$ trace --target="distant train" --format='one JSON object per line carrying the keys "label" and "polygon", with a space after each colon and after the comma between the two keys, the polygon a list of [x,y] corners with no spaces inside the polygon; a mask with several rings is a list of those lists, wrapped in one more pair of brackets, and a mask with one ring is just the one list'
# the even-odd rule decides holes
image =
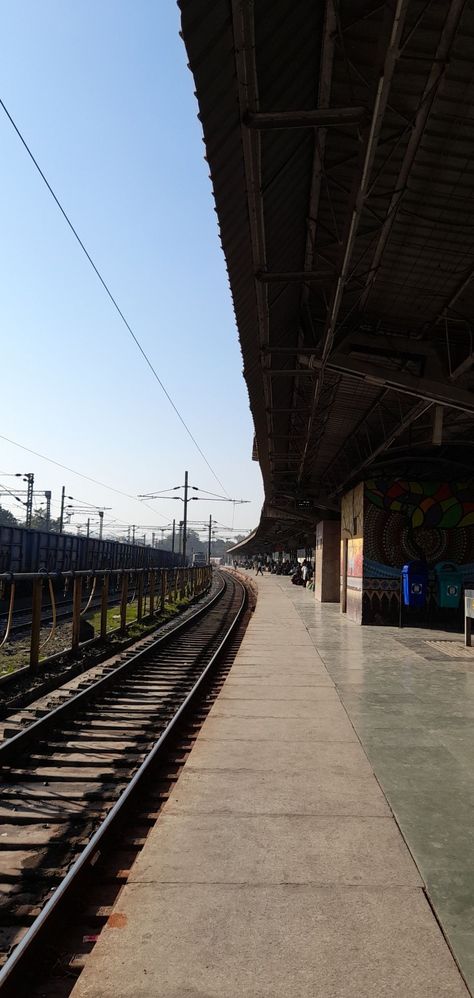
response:
{"label": "distant train", "polygon": [[0,526],[0,572],[30,572],[42,570],[55,571],[114,569],[123,568],[171,567],[180,563],[179,555],[160,549],[108,540],[63,533],[57,533],[12,526]]}
{"label": "distant train", "polygon": [[192,557],[192,563],[193,567],[199,567],[207,565],[207,558],[203,552],[195,552]]}

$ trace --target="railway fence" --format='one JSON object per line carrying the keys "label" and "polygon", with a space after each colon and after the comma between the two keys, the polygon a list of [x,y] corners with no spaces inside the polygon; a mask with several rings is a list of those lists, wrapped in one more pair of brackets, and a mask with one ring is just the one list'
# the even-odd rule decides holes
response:
{"label": "railway fence", "polygon": [[[103,641],[113,633],[124,635],[130,625],[147,621],[152,622],[154,617],[163,614],[167,603],[174,603],[200,595],[209,587],[212,577],[212,568],[207,567],[106,569],[58,572],[0,573],[0,595],[7,608],[4,618],[3,632],[0,636],[0,651],[9,639],[14,619],[16,594],[20,592],[23,603],[25,591],[29,590],[29,671],[36,672],[41,668],[41,655],[57,627],[57,591],[59,586],[72,591],[70,610],[71,629],[69,650],[74,654],[78,654],[80,647],[97,636],[84,623],[93,601],[99,612],[98,638]],[[43,638],[45,589],[49,593],[51,627],[48,635]],[[119,625],[111,631],[109,625],[112,589],[115,593]],[[132,620],[128,619],[128,610],[131,602],[136,603],[136,614]]]}

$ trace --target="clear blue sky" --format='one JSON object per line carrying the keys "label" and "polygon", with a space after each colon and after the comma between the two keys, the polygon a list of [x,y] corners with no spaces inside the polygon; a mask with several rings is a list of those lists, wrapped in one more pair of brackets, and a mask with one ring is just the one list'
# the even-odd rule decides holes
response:
{"label": "clear blue sky", "polygon": [[[1,0],[0,94],[159,373],[230,496],[252,500],[251,505],[192,503],[191,519],[213,517],[242,529],[258,523],[262,495],[260,470],[251,460],[252,424],[226,270],[220,243],[191,74],[179,34],[179,12],[172,0],[82,0],[78,3],[55,0]],[[5,116],[0,109],[1,238],[0,242],[1,434],[131,495],[178,485],[188,467],[192,483],[218,494],[221,490],[181,426],[110,303]],[[155,503],[155,511],[61,470],[0,440],[0,472],[34,471],[38,489],[52,489],[56,512],[62,483],[70,494],[91,503],[114,507],[110,517],[126,523],[158,524],[182,515],[181,502]]]}

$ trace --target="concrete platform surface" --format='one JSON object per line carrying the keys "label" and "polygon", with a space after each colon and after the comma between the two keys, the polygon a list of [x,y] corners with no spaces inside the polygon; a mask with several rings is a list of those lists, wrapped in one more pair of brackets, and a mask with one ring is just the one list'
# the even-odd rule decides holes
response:
{"label": "concrete platform surface", "polygon": [[[401,799],[418,794],[416,774],[425,767],[432,774],[417,805],[414,799],[409,814],[416,815],[430,841],[444,839],[439,828],[428,830],[422,808],[435,792],[434,768],[423,755],[415,757],[415,783],[406,744],[415,703],[403,696],[403,682],[412,670],[409,644],[404,645],[398,666],[396,638],[385,632],[363,630],[335,614],[334,608],[315,605],[313,594],[291,586],[286,578],[260,577],[257,606],[231,672],[198,737],[191,754],[116,903],[116,917],[105,928],[72,992],[73,998],[313,998],[467,998],[469,993],[425,895],[424,882],[401,833],[373,770],[384,768]],[[383,721],[386,710],[389,715],[385,742]],[[447,776],[456,775],[442,756]],[[421,684],[414,695],[423,703]]]}

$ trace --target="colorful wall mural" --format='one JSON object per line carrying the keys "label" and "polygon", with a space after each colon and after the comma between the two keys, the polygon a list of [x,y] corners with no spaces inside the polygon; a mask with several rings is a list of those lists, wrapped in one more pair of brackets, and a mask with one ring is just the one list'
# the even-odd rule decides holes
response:
{"label": "colorful wall mural", "polygon": [[403,481],[389,481],[377,479],[365,482],[364,505],[364,573],[362,622],[396,622],[399,616],[400,598],[400,574],[403,564],[419,559],[425,561],[431,569],[439,562],[451,562],[460,566],[465,582],[474,580],[474,482],[467,481],[454,483]]}
{"label": "colorful wall mural", "polygon": [[[342,499],[341,510],[341,609],[359,623],[398,623],[400,612],[400,580],[402,566],[408,562],[422,560],[432,569],[440,562],[450,562],[459,567],[464,583],[474,586],[474,480],[451,483],[374,479],[356,487]],[[427,610],[436,610],[434,583],[430,591]]]}
{"label": "colorful wall mural", "polygon": [[359,579],[362,583],[363,571],[363,537],[358,537],[357,538],[353,538],[348,541],[347,576],[353,579]]}
{"label": "colorful wall mural", "polygon": [[433,483],[410,481],[401,481],[389,482],[382,480],[367,481],[365,487],[365,498],[371,503],[381,509],[400,514],[409,520],[412,529],[427,528],[452,529],[452,528],[470,526],[474,524],[473,482],[451,483]]}

